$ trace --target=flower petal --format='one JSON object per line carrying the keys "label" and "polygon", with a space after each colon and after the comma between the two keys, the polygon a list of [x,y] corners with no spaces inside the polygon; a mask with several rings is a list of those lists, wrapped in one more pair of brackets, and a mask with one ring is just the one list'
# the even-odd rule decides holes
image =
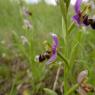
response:
{"label": "flower petal", "polygon": [[79,25],[81,25],[80,19],[78,15],[75,15],[72,17],[74,21],[75,22]]}
{"label": "flower petal", "polygon": [[84,70],[80,72],[78,76],[77,81],[79,83],[81,83],[87,78],[88,74],[88,70]]}
{"label": "flower petal", "polygon": [[76,14],[78,14],[80,11],[80,7],[82,0],[76,0],[75,9]]}
{"label": "flower petal", "polygon": [[58,42],[59,44],[58,39],[58,38],[56,34],[51,34],[53,39],[53,44],[52,48],[57,48],[58,46]]}
{"label": "flower petal", "polygon": [[48,64],[49,64],[55,61],[57,56],[57,53],[53,54],[52,54],[51,58],[45,63]]}

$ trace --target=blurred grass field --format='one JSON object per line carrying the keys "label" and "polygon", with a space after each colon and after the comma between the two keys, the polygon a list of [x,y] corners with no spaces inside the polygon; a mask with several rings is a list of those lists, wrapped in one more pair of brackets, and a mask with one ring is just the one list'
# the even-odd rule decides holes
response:
{"label": "blurred grass field", "polygon": [[[35,77],[36,78],[35,81],[39,81],[41,76],[40,74],[44,72],[43,71],[42,66],[38,66],[38,64],[33,64],[35,56],[41,52],[42,48],[44,48],[44,46],[42,46],[44,41],[45,40],[49,39],[49,33],[47,32],[53,32],[57,33],[60,32],[61,26],[61,15],[59,11],[59,8],[54,6],[49,6],[43,3],[41,3],[37,5],[29,5],[25,4],[25,6],[27,6],[32,13],[33,14],[30,18],[31,21],[33,26],[33,29],[29,31],[23,29],[23,18],[21,14],[21,7],[20,3],[16,2],[17,1],[0,0],[0,32],[0,42],[1,40],[0,47],[0,54],[1,58],[0,67],[0,75],[1,85],[0,94],[3,93],[11,93],[7,95],[15,95],[14,91],[10,91],[13,89],[9,87],[12,85],[14,84],[14,80],[16,76],[20,76],[19,77],[17,81],[16,86],[20,80],[22,84],[23,82],[23,80],[21,81],[23,75],[24,75],[26,71],[25,67],[23,71],[19,70],[17,72],[16,71],[14,76],[12,73],[12,68],[14,67],[10,66],[10,65],[14,64],[16,60],[19,60],[19,57],[15,58],[16,54],[16,51],[13,57],[13,55],[12,51],[15,51],[15,48],[13,48],[16,42],[11,40],[14,38],[12,35],[13,30],[15,32],[19,35],[19,38],[21,35],[26,35],[28,34],[33,41],[31,41],[32,46],[31,51],[32,65],[33,63],[32,67],[27,68],[30,69],[32,68],[35,72],[33,73],[36,74]],[[7,82],[8,80],[9,82],[9,86],[8,88],[7,86],[6,88]],[[18,69],[16,67],[20,67],[15,65],[14,69]],[[3,59],[2,56],[5,54],[6,55]],[[9,45],[11,45],[13,46],[11,49]],[[2,85],[2,81],[4,81],[4,85]],[[19,49],[19,47],[17,47],[17,52]],[[8,90],[4,92],[7,88]],[[26,61],[27,61],[27,59],[23,60]],[[25,32],[29,32],[27,33],[25,34]],[[23,56],[24,57],[22,53],[21,56]],[[18,44],[17,42],[16,46]],[[10,82],[11,80],[12,84]],[[20,64],[19,61],[18,63]],[[29,65],[28,63],[27,65]],[[40,69],[40,73],[39,71]]]}
{"label": "blurred grass field", "polygon": [[[60,50],[70,63],[71,64],[76,64],[72,66],[72,71],[70,71],[68,75],[68,79],[72,86],[76,81],[78,73],[82,70],[87,69],[89,70],[89,82],[95,86],[95,35],[95,31],[89,28],[85,28],[80,31],[79,31],[77,26],[73,29],[68,38],[68,43],[69,41],[68,48],[68,53],[66,56],[66,50],[64,38],[64,32],[65,30],[62,31],[62,17],[61,12],[59,6],[54,6],[48,5],[43,2],[40,3],[36,5],[36,4],[33,5],[29,4],[25,4],[28,8],[31,13],[32,11],[32,16],[29,18],[32,24],[32,29],[31,29],[27,31],[27,30],[23,28],[23,19],[24,19],[21,13],[21,9],[22,5],[18,2],[15,0],[0,0],[0,95],[19,95],[17,90],[17,86],[23,83],[27,83],[32,86],[32,92],[30,89],[30,92],[26,90],[25,90],[27,94],[20,94],[23,95],[43,95],[43,88],[52,88],[52,81],[54,81],[55,74],[57,69],[57,64],[53,64],[49,67],[45,67],[44,62],[42,64],[34,62],[34,59],[37,54],[39,54],[45,50],[44,40],[45,41],[46,40],[51,43],[51,38],[50,33],[52,32],[57,34],[59,38],[60,44]],[[28,47],[24,47],[21,43],[21,41],[18,41],[22,35],[26,36],[26,37],[29,41],[29,45]],[[69,18],[73,15],[72,6],[69,10],[68,24],[68,28],[72,21],[72,17],[71,19]],[[62,81],[64,77],[65,76],[61,76],[59,81]],[[61,58],[60,60],[59,56],[57,62],[61,62]],[[13,33],[15,33],[19,37],[14,36]],[[78,95],[74,93],[70,95]],[[48,86],[47,84],[48,81]],[[62,94],[57,94],[60,95]],[[88,94],[91,95],[93,94]]]}

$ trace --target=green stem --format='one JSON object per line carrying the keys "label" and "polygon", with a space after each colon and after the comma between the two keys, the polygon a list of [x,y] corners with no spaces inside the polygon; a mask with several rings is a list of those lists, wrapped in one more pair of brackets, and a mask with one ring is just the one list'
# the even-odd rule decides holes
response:
{"label": "green stem", "polygon": [[78,83],[76,84],[70,89],[69,90],[65,95],[71,95],[71,93],[79,87],[79,84]]}
{"label": "green stem", "polygon": [[12,87],[10,91],[10,94],[8,95],[13,95],[14,87],[15,89],[16,80],[16,78],[13,82]]}
{"label": "green stem", "polygon": [[74,22],[72,22],[68,29],[68,33],[70,33],[74,26],[75,25]]}
{"label": "green stem", "polygon": [[63,60],[68,67],[69,67],[69,64],[67,60],[62,54],[62,53],[59,52],[57,53],[59,57]]}

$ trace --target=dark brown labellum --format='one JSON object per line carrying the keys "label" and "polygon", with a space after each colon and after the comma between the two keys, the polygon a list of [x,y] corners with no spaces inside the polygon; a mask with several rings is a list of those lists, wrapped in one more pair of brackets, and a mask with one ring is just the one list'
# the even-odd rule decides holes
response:
{"label": "dark brown labellum", "polygon": [[90,24],[88,20],[88,16],[86,15],[84,15],[83,18],[83,23],[87,26]]}
{"label": "dark brown labellum", "polygon": [[42,62],[46,59],[44,55],[39,55],[39,62]]}
{"label": "dark brown labellum", "polygon": [[49,59],[51,55],[51,51],[47,51],[43,54],[45,55],[47,59]]}
{"label": "dark brown labellum", "polygon": [[39,55],[37,59],[38,59],[39,63],[40,62],[46,61],[45,60],[50,58],[52,54],[53,53],[49,50],[45,52],[44,53]]}
{"label": "dark brown labellum", "polygon": [[94,30],[95,28],[95,21],[93,20],[91,24],[91,26]]}

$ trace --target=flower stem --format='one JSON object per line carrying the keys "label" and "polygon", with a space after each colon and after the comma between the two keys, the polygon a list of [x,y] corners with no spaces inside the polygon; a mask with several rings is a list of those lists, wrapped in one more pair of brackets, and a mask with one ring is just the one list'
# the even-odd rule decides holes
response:
{"label": "flower stem", "polygon": [[62,54],[62,53],[59,52],[57,53],[59,57],[63,60],[68,67],[69,67],[69,64],[67,60]]}
{"label": "flower stem", "polygon": [[72,22],[68,29],[68,33],[70,33],[74,26],[74,22]]}
{"label": "flower stem", "polygon": [[74,85],[65,95],[69,95],[80,86],[79,85],[78,83]]}

